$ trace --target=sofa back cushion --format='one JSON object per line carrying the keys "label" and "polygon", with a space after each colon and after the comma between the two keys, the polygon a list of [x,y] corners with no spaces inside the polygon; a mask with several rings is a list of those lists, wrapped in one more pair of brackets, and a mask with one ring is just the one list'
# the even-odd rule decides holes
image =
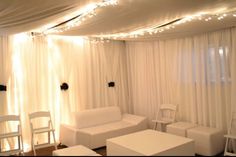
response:
{"label": "sofa back cushion", "polygon": [[89,127],[103,124],[107,123],[121,120],[121,112],[119,107],[115,106],[111,107],[97,108],[96,109],[84,110],[85,111],[76,112],[74,116],[75,116],[75,126],[77,129]]}

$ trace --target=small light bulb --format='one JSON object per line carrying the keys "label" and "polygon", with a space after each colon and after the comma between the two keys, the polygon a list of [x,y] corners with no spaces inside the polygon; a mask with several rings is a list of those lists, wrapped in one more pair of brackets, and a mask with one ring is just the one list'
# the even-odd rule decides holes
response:
{"label": "small light bulb", "polygon": [[198,20],[202,20],[202,17],[198,17]]}

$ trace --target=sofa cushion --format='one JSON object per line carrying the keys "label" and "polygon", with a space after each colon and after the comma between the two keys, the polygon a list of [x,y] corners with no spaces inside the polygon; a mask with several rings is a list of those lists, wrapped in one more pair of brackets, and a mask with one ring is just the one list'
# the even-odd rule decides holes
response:
{"label": "sofa cushion", "polygon": [[116,121],[118,122],[114,122],[105,124],[92,127],[85,128],[81,129],[79,129],[79,131],[88,133],[89,134],[94,135],[92,134],[97,134],[111,131],[120,129],[130,127],[128,126],[133,126],[133,124],[123,121]]}
{"label": "sofa cushion", "polygon": [[115,137],[120,136],[134,132],[141,130],[135,125],[131,123],[124,121],[117,121],[119,122],[114,122],[105,124],[98,126],[96,126],[89,128],[78,129],[79,134],[78,138],[78,142],[82,142],[81,144],[86,146],[91,149],[97,148],[101,147],[106,146],[106,139],[112,138]]}
{"label": "sofa cushion", "polygon": [[115,106],[113,106],[111,107],[98,108],[96,109],[86,110],[74,113],[75,122],[75,126],[77,129],[90,127],[98,125],[104,124],[121,120],[122,116],[119,107]]}

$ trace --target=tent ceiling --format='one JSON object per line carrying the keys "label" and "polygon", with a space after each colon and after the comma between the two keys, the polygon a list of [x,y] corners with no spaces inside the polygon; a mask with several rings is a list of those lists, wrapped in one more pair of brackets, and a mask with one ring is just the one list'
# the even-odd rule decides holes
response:
{"label": "tent ceiling", "polygon": [[0,35],[20,33],[21,32],[29,31],[38,27],[40,27],[58,19],[59,19],[64,16],[83,7],[90,2],[98,1],[100,0],[0,0]]}
{"label": "tent ceiling", "polygon": [[[63,35],[86,36],[94,35],[109,34],[127,32],[154,25],[161,25],[182,17],[195,14],[201,12],[213,12],[219,10],[229,10],[236,9],[236,0],[155,0],[118,0],[118,6],[110,6],[101,8],[96,11],[97,15],[85,21],[80,25],[62,33],[59,34]],[[19,32],[31,30],[52,22],[71,12],[83,7],[92,2],[99,2],[102,0],[39,0],[35,1],[29,0],[0,0],[0,34],[13,33],[19,33]],[[212,20],[207,22],[203,20],[191,22],[180,25],[176,28],[153,35],[146,35],[139,39],[167,38],[192,34],[214,30],[234,26],[236,25],[236,17],[228,17],[221,21],[217,20]]]}

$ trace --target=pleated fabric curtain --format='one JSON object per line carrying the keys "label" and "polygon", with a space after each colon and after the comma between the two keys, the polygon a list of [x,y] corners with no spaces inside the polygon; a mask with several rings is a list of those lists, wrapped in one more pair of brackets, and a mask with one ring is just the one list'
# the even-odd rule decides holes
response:
{"label": "pleated fabric curtain", "polygon": [[[31,141],[28,114],[37,111],[50,111],[53,121],[54,127],[56,131],[56,138],[59,139],[60,123],[70,123],[72,120],[71,113],[82,110],[100,107],[111,106],[120,106],[122,112],[128,112],[129,108],[126,106],[128,89],[124,55],[125,53],[125,42],[93,43],[80,37],[68,37],[48,36],[32,37],[25,34],[19,34],[11,37],[1,38],[1,53],[0,57],[1,63],[1,71],[0,80],[2,84],[7,84],[7,92],[0,92],[1,96],[1,102],[4,101],[4,103],[0,103],[1,115],[10,114],[20,114],[23,126],[23,134],[25,149],[29,151]],[[69,86],[68,90],[61,90],[60,85],[65,81]],[[47,140],[46,136],[40,136],[36,139],[39,143]],[[115,87],[108,89],[108,82],[115,81]],[[9,141],[10,145],[14,148],[14,141]],[[9,38],[9,43],[4,41]]]}
{"label": "pleated fabric curtain", "polygon": [[235,28],[233,28],[211,33],[207,33],[190,37],[175,39],[151,41],[139,42],[131,41],[126,43],[128,74],[129,92],[134,113],[148,117],[150,126],[152,125],[151,121],[157,113],[159,105],[165,103],[171,103],[178,104],[178,120],[193,122],[200,125],[221,128],[226,131],[231,112],[235,107],[236,104],[234,96],[235,90],[235,73],[236,69],[235,62]]}
{"label": "pleated fabric curtain", "polygon": [[[87,40],[77,37],[42,36],[33,38],[27,35],[18,35],[7,37],[1,37],[0,46],[1,50],[0,57],[0,84],[7,85],[7,92],[0,92],[0,114],[20,114],[22,119],[25,148],[30,150],[30,131],[28,119],[28,113],[43,110],[49,110],[53,118],[57,140],[59,136],[60,123],[71,123],[71,112],[98,107],[117,105],[121,107],[122,111],[147,116],[151,125],[151,121],[156,115],[159,105],[163,103],[174,103],[179,105],[178,120],[190,121],[201,125],[222,128],[226,131],[229,120],[231,111],[235,111],[236,101],[234,94],[236,91],[236,49],[235,45],[236,31],[235,27],[210,33],[207,33],[190,37],[176,39],[138,42],[127,41],[129,42],[113,41],[102,43],[92,43]],[[66,91],[61,90],[60,85],[64,82],[68,83],[69,89]],[[115,82],[115,87],[108,88],[108,82]],[[4,126],[2,131],[7,129],[11,129],[11,126]],[[14,146],[14,141],[9,140],[9,145]],[[46,137],[39,137],[38,142],[42,141]]]}
{"label": "pleated fabric curtain", "polygon": [[[8,36],[0,36],[0,84],[5,86],[7,87],[7,91],[0,91],[0,115],[4,115],[7,113],[8,109],[7,102],[8,104],[9,98],[9,86],[11,86],[11,72],[12,66],[11,62],[9,62],[11,59],[11,55],[12,51],[11,50],[12,44],[11,40],[12,38]],[[0,134],[3,134],[1,133],[12,131],[12,127],[8,124],[1,123],[0,126]],[[4,147],[9,148],[9,147],[14,145],[14,140],[12,139],[7,139],[8,144],[7,145],[3,145],[3,143],[1,143],[1,147],[4,148]],[[14,127],[13,129],[15,129]]]}
{"label": "pleated fabric curtain", "polygon": [[236,41],[236,29],[233,29],[231,30],[232,34],[232,39],[231,44],[232,42],[231,46],[232,44],[231,50],[230,63],[231,71],[230,69],[231,75],[231,81],[232,79],[231,84],[232,82],[231,89],[231,101],[232,111],[235,111],[236,113],[236,95],[235,97],[236,89],[236,69],[235,71],[236,63],[236,43],[235,45]]}

